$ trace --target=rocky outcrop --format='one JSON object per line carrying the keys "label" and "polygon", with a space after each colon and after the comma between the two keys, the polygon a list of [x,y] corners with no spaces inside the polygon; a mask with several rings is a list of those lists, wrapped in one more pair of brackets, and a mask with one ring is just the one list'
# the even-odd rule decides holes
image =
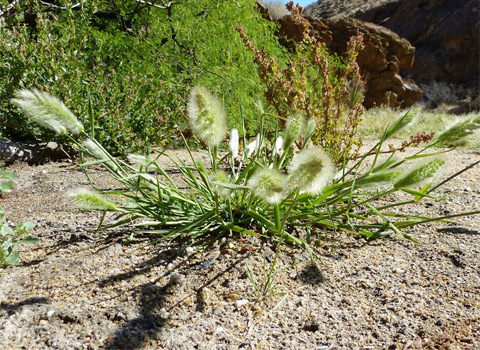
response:
{"label": "rocky outcrop", "polygon": [[[354,19],[344,19],[332,20],[328,19],[323,21],[332,33],[332,41],[328,44],[332,51],[340,53],[345,52],[348,39],[360,31],[363,35],[365,48],[359,53],[357,60],[366,82],[366,91],[364,105],[368,108],[375,106],[384,105],[391,107],[409,107],[419,100],[423,94],[420,89],[412,80],[404,80],[401,76],[400,71],[411,67],[414,61],[415,49],[409,42],[384,27]],[[310,17],[309,21],[316,20]]]}
{"label": "rocky outcrop", "polygon": [[42,164],[52,161],[56,161],[66,159],[74,159],[78,152],[71,147],[67,146],[60,146],[54,142],[50,142],[45,144],[25,144],[13,142],[4,138],[0,138],[0,161],[4,161],[5,165],[10,165],[17,161],[24,161],[31,165]]}
{"label": "rocky outcrop", "polygon": [[473,95],[478,94],[480,70],[480,27],[479,4],[478,0],[384,0],[373,2],[366,2],[362,0],[322,0],[321,2],[308,6],[305,12],[316,17],[329,17],[333,19],[352,17],[384,26],[410,41],[416,49],[414,65],[401,71],[420,84],[429,84],[435,81],[440,81],[456,85],[462,85],[473,90]]}
{"label": "rocky outcrop", "polygon": [[[361,71],[366,80],[366,92],[364,104],[367,108],[375,106],[386,105],[392,107],[407,107],[412,105],[421,98],[422,93],[414,81],[402,79],[399,70],[411,68],[414,60],[415,48],[406,40],[401,38],[390,30],[374,24],[354,19],[321,19],[305,16],[304,18],[308,23],[312,32],[320,41],[326,43],[329,49],[333,52],[341,54],[346,51],[348,40],[358,32],[363,33],[365,48],[359,53],[358,61]],[[295,22],[291,16],[286,16],[277,21],[280,25],[278,34],[280,38],[287,38],[299,42],[302,38],[302,28]]]}

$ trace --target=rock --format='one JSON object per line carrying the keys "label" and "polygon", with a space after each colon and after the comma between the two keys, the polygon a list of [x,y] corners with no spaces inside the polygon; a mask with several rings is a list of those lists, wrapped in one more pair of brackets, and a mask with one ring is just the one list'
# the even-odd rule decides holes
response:
{"label": "rock", "polygon": [[181,274],[172,274],[170,277],[170,285],[175,285],[182,284],[184,282],[185,278],[185,276]]}
{"label": "rock", "polygon": [[390,29],[410,42],[416,48],[415,63],[410,67],[405,67],[403,72],[418,83],[427,85],[437,81],[444,82],[473,89],[469,96],[463,96],[473,98],[478,95],[479,89],[480,63],[480,15],[479,4],[477,0],[405,0],[401,1],[387,0],[372,2],[353,0],[346,3],[341,0],[324,0],[306,7],[305,12],[316,17],[329,17],[336,20],[343,17],[351,17],[377,24]]}
{"label": "rock", "polygon": [[249,300],[247,299],[238,299],[240,300],[236,300],[235,303],[236,307],[239,308],[248,304],[249,302]]}
{"label": "rock", "polygon": [[[421,90],[412,80],[404,81],[400,74],[400,70],[410,68],[414,62],[415,48],[407,41],[388,29],[375,24],[369,23],[355,19],[320,19],[307,16],[303,16],[312,32],[319,41],[326,43],[330,51],[341,55],[346,52],[348,40],[358,32],[363,34],[365,47],[359,54],[357,59],[361,72],[366,79],[366,91],[364,103],[365,107],[370,108],[374,106],[385,105],[392,107],[409,107],[421,98],[422,94]],[[302,40],[302,25],[296,22],[292,16],[288,15],[278,20],[279,25],[278,36],[284,38],[283,43],[288,43],[288,39],[298,42]]]}

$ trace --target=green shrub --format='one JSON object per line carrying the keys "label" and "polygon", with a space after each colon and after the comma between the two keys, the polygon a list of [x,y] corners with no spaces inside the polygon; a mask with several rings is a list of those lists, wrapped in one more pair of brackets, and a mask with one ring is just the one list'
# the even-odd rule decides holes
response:
{"label": "green shrub", "polygon": [[[195,84],[201,84],[223,96],[230,116],[229,126],[240,126],[243,113],[250,116],[253,125],[256,120],[251,96],[260,97],[262,93],[261,83],[249,56],[234,29],[239,23],[249,30],[258,45],[265,46],[272,55],[285,56],[273,35],[272,24],[262,19],[255,9],[253,1],[193,0],[174,2],[169,10],[140,4],[132,0],[105,2],[97,0],[84,2],[80,9],[69,10],[70,2],[57,1],[58,6],[65,6],[67,10],[49,7],[36,0],[27,2],[19,2],[14,15],[5,18],[5,25],[0,34],[0,82],[0,115],[0,133],[15,140],[34,138],[46,140],[59,137],[19,117],[19,112],[6,102],[13,97],[15,90],[37,88],[57,96],[75,111],[88,130],[93,130],[97,139],[115,155],[148,148],[152,144],[163,145],[178,137],[177,130],[185,128],[186,91]],[[36,14],[36,20],[29,26],[24,25],[31,14]]]}

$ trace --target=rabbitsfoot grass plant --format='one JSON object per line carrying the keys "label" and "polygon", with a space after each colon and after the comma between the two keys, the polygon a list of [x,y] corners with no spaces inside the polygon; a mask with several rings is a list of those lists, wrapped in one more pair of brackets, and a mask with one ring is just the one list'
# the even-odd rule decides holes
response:
{"label": "rabbitsfoot grass plant", "polygon": [[[425,137],[417,142],[424,144],[424,149],[411,156],[397,157],[397,149],[383,150],[384,142],[416,119],[408,113],[386,128],[380,140],[368,150],[338,163],[330,158],[332,151],[312,144],[319,132],[316,118],[306,119],[300,110],[287,117],[286,123],[280,123],[275,134],[265,132],[261,111],[256,138],[247,139],[245,130],[226,130],[226,114],[219,99],[202,87],[196,87],[191,92],[188,108],[190,125],[195,136],[205,145],[209,160],[207,164],[193,154],[185,140],[185,147],[190,157],[189,161],[180,160],[171,153],[159,152],[155,155],[129,155],[128,162],[114,157],[105,150],[91,132],[87,134],[71,112],[59,101],[47,94],[37,91],[20,91],[12,102],[28,117],[44,126],[61,133],[67,132],[78,150],[94,159],[89,162],[82,158],[81,167],[87,172],[91,165],[102,165],[122,186],[122,190],[101,193],[92,183],[94,190],[82,189],[71,192],[69,196],[78,207],[84,210],[100,211],[103,215],[99,227],[105,229],[123,225],[152,234],[153,240],[181,241],[189,245],[196,244],[204,247],[227,235],[233,234],[263,236],[280,244],[297,245],[313,254],[311,243],[326,230],[343,232],[372,239],[395,233],[415,241],[404,229],[415,225],[464,215],[479,214],[479,210],[440,217],[422,217],[400,212],[399,207],[407,206],[426,198],[435,199],[434,190],[461,172],[436,185],[431,186],[445,164],[441,154],[449,150],[430,151],[431,147],[445,142],[454,131],[458,135],[457,125],[437,137]],[[171,158],[179,175],[173,179],[157,159],[161,155]],[[401,201],[395,200],[395,192],[405,192],[411,199]],[[479,124],[472,121],[461,135],[470,134]],[[388,196],[389,202],[381,201]]]}

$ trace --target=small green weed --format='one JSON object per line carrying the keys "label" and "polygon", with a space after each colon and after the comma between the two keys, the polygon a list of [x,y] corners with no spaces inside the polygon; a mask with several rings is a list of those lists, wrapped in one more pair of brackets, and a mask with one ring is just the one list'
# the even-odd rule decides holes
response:
{"label": "small green weed", "polygon": [[1,168],[0,171],[0,197],[2,193],[6,193],[10,192],[13,188],[14,183],[13,182],[13,181],[16,177],[16,175],[12,173],[7,171],[6,168]]}
{"label": "small green weed", "polygon": [[[19,253],[14,251],[20,244],[31,244],[35,243],[39,240],[30,236],[20,238],[26,234],[30,233],[34,227],[34,223],[32,222],[21,223],[12,229],[5,218],[4,208],[0,207],[0,266],[20,265],[19,258]],[[16,175],[8,171],[4,168],[0,168],[0,196],[4,193],[10,192],[13,188],[13,179],[15,179]]]}
{"label": "small green weed", "polygon": [[263,262],[261,272],[256,279],[254,272],[247,266],[245,266],[245,272],[249,280],[252,285],[254,292],[254,299],[258,302],[260,302],[271,297],[286,294],[282,286],[278,284],[278,276],[277,265],[278,257],[280,252],[281,244],[278,244],[275,253],[273,260],[269,260],[265,255]]}
{"label": "small green weed", "polygon": [[6,219],[4,219],[4,211],[0,207],[0,266],[16,266],[21,265],[19,259],[19,252],[15,251],[17,247],[23,244],[34,244],[39,240],[30,236],[22,237],[31,232],[35,225],[33,222],[20,223],[13,228],[9,225]]}

